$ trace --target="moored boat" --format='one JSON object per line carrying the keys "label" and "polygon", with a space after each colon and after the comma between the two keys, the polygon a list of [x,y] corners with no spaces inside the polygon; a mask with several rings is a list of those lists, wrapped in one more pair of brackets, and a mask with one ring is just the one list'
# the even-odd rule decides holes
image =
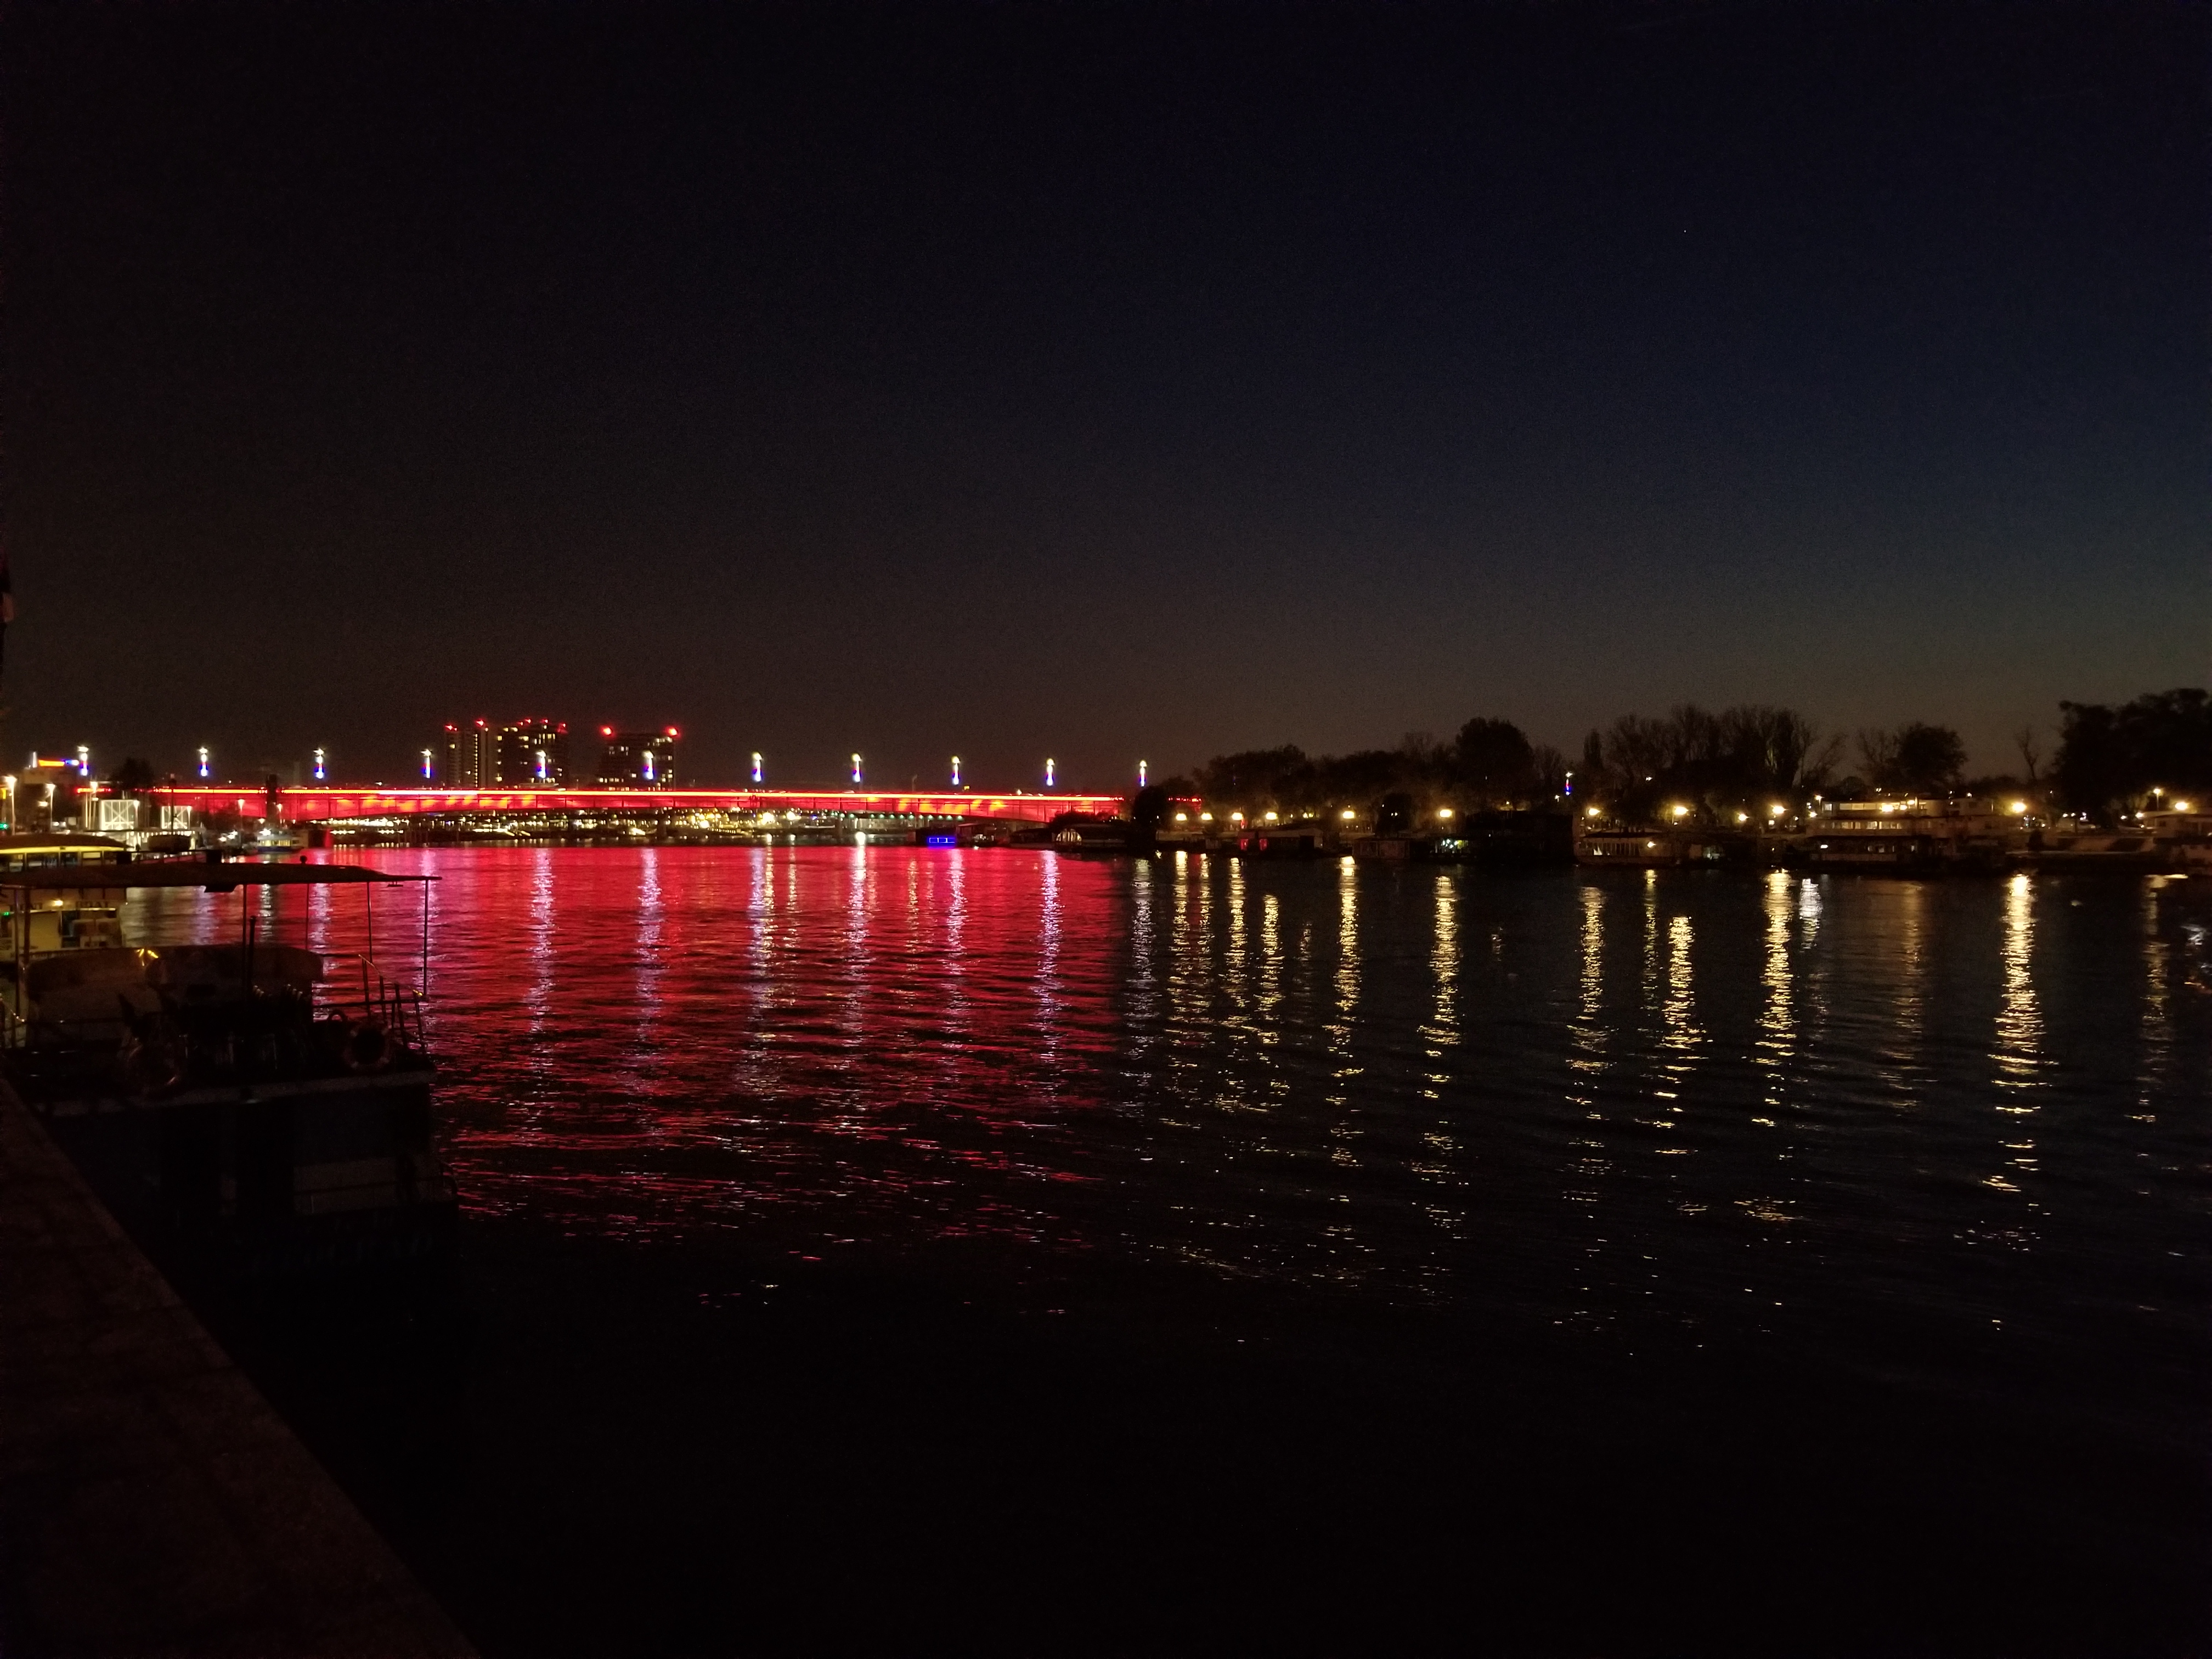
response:
{"label": "moored boat", "polygon": [[132,890],[198,887],[212,891],[358,885],[369,891],[421,881],[350,866],[178,861],[37,866],[0,874],[0,899],[9,932],[0,1079],[40,1116],[124,1228],[171,1273],[230,1281],[310,1279],[356,1271],[435,1269],[449,1255],[457,1206],[434,1137],[434,1082],[421,978],[411,985],[366,957],[339,957],[260,938],[258,917],[242,915],[236,942],[133,949],[122,944],[118,916]]}

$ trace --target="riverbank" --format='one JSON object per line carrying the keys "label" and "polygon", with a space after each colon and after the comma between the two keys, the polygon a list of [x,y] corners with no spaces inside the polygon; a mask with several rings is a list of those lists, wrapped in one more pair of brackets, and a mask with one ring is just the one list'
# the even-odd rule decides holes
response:
{"label": "riverbank", "polygon": [[16,1659],[47,1655],[328,1656],[464,1659],[475,1650],[110,1217],[14,1093],[0,1085],[0,1649]]}

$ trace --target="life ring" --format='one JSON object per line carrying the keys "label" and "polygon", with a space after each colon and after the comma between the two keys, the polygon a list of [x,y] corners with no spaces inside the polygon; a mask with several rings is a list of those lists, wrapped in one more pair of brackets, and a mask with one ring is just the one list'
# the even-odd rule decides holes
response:
{"label": "life ring", "polygon": [[185,1080],[187,1054],[185,1045],[169,1033],[159,1030],[145,1034],[134,1034],[125,1042],[120,1060],[126,1085],[139,1098],[157,1097],[177,1091]]}
{"label": "life ring", "polygon": [[386,1068],[393,1058],[394,1044],[391,1036],[383,1025],[368,1018],[353,1022],[346,1030],[340,1049],[341,1060],[349,1071],[358,1073],[376,1073]]}

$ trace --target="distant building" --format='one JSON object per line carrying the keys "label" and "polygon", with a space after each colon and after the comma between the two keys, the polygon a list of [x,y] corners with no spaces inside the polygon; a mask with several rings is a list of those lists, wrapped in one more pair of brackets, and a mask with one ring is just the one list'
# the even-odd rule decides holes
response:
{"label": "distant building", "polygon": [[447,788],[518,788],[562,787],[571,779],[567,724],[546,720],[526,720],[496,727],[482,719],[464,725],[448,724],[443,731],[443,766],[440,781]]}
{"label": "distant building", "polygon": [[657,732],[618,732],[610,726],[602,728],[603,749],[595,781],[607,787],[672,787],[678,781],[678,729],[672,726]]}

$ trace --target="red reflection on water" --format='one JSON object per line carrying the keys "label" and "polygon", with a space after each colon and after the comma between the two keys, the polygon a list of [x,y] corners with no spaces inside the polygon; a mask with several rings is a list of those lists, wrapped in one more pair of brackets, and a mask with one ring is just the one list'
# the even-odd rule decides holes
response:
{"label": "red reflection on water", "polygon": [[[1087,1178],[1057,1153],[1055,1124],[1100,1104],[1117,1046],[1127,954],[1127,893],[1110,866],[1021,852],[897,848],[434,848],[368,855],[380,868],[434,874],[428,933],[433,1036],[445,1073],[441,1093],[465,1203],[479,1209],[568,1215],[613,1231],[681,1229],[797,1208],[855,1237],[896,1215],[898,1232],[1070,1237],[1071,1225],[1043,1203],[1040,1186]],[[419,910],[383,899],[372,918],[354,894],[321,889],[283,914],[264,908],[263,931],[327,952],[366,949],[412,977],[423,931]],[[236,927],[238,900],[191,894],[142,896],[138,928],[151,939],[209,938]]]}

